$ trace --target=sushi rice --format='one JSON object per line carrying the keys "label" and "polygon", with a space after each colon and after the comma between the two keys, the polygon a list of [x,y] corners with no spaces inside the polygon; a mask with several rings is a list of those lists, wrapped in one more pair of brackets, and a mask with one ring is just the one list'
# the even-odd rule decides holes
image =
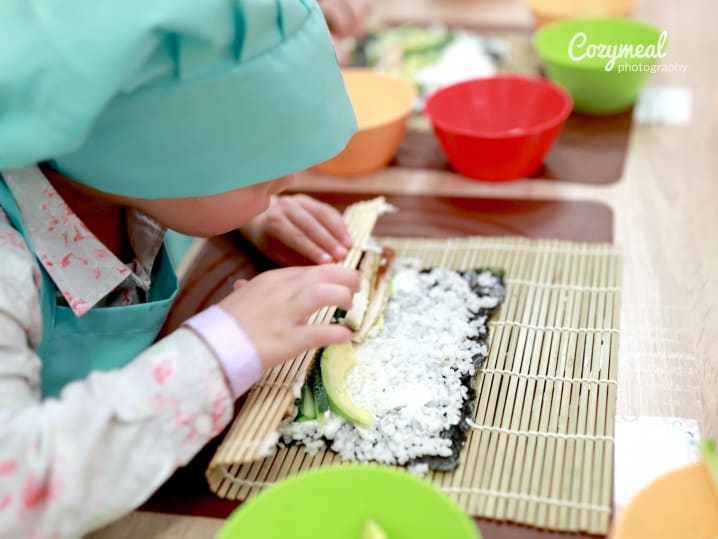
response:
{"label": "sushi rice", "polygon": [[[327,446],[345,460],[356,461],[373,461],[386,464],[412,465],[415,473],[425,473],[429,467],[436,468],[427,457],[456,460],[466,432],[467,408],[473,410],[475,372],[487,355],[488,317],[498,308],[504,294],[501,276],[486,269],[461,273],[445,269],[419,270],[404,261],[397,261],[392,276],[393,292],[385,311],[383,325],[376,326],[362,343],[355,345],[356,364],[345,380],[345,390],[354,403],[372,413],[376,421],[368,429],[360,428],[329,411],[319,419],[288,423],[280,431],[280,446],[301,444],[310,455]],[[457,447],[456,432],[462,435]]]}

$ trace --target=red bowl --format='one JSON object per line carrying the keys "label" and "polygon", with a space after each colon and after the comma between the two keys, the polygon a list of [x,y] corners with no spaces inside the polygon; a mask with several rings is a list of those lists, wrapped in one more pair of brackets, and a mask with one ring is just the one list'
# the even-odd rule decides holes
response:
{"label": "red bowl", "polygon": [[490,181],[507,181],[530,176],[539,169],[545,156],[556,139],[572,109],[572,99],[564,89],[544,79],[513,75],[500,75],[494,77],[470,80],[439,89],[426,99],[424,110],[433,125],[434,132],[455,171],[472,178]]}

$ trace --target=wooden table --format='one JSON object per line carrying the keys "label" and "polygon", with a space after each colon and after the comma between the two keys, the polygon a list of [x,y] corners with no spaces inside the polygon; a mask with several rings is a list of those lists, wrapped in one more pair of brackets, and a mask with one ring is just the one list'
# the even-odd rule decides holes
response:
{"label": "wooden table", "polygon": [[[479,184],[445,172],[391,168],[359,179],[336,179],[307,172],[299,176],[296,188],[306,190],[359,191],[385,193],[425,193],[473,197],[584,199],[601,201],[614,209],[616,243],[624,247],[625,263],[622,321],[622,347],[619,365],[618,413],[632,415],[665,415],[698,418],[702,432],[718,438],[718,358],[718,252],[718,70],[716,66],[718,39],[714,26],[718,18],[718,5],[712,0],[677,2],[670,0],[643,0],[636,15],[669,31],[670,49],[666,61],[688,65],[687,73],[659,73],[652,82],[690,87],[694,96],[692,123],[678,127],[634,126],[623,180],[607,186],[529,180],[500,185]],[[519,0],[377,0],[377,19],[440,18],[489,25],[529,25],[532,18]],[[220,520],[135,512],[111,526],[91,535],[93,539],[141,538],[211,538],[223,524]]]}

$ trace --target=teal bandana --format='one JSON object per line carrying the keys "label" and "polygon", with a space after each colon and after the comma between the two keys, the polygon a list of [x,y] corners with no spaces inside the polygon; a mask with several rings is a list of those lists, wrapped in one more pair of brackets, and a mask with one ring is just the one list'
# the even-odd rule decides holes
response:
{"label": "teal bandana", "polygon": [[74,0],[5,0],[0,5],[0,170],[51,159],[63,174],[101,191],[140,198],[169,198],[215,194],[273,179],[311,166],[340,152],[357,127],[322,14],[314,0],[176,0],[101,2]]}

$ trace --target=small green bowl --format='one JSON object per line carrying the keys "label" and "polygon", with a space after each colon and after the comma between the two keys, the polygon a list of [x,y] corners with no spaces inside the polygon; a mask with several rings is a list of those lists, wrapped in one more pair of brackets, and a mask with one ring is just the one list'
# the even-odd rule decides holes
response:
{"label": "small green bowl", "polygon": [[368,520],[376,522],[390,539],[481,539],[476,525],[450,498],[427,481],[416,477],[401,469],[375,465],[350,464],[323,468],[301,473],[282,481],[253,497],[230,516],[216,539],[361,539],[363,527]]}
{"label": "small green bowl", "polygon": [[[634,104],[643,85],[655,70],[659,55],[665,56],[668,35],[656,27],[642,22],[624,18],[588,18],[564,20],[545,26],[535,34],[534,46],[543,63],[546,76],[566,89],[574,99],[574,111],[592,114],[613,114],[627,110]],[[604,56],[622,51],[614,63]]]}

